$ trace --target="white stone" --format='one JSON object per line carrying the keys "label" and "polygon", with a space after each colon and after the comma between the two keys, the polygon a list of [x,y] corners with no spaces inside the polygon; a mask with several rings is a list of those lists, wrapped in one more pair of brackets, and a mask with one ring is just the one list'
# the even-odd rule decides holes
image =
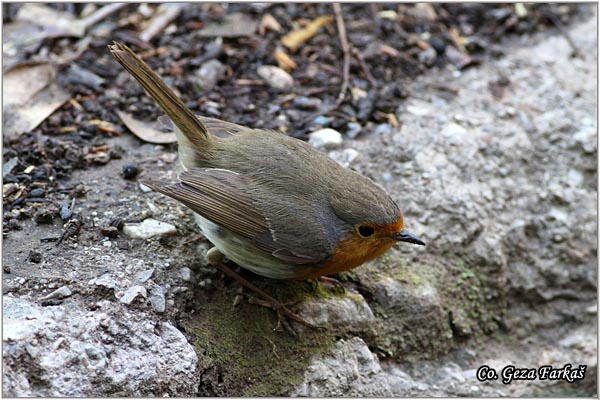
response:
{"label": "white stone", "polygon": [[467,134],[467,130],[459,124],[455,123],[452,122],[445,126],[442,130],[441,134],[446,137],[451,138],[461,138]]}
{"label": "white stone", "polygon": [[149,218],[140,223],[129,223],[124,225],[123,232],[130,237],[146,239],[156,236],[169,235],[177,233],[174,225],[152,219]]}
{"label": "white stone", "polygon": [[337,150],[331,151],[328,155],[339,164],[344,167],[348,167],[360,154],[358,151],[352,148],[348,148],[341,151]]}
{"label": "white stone", "polygon": [[129,288],[128,288],[123,295],[119,300],[122,304],[128,305],[130,304],[139,296],[146,298],[147,294],[147,293],[146,289],[142,286],[133,286]]}
{"label": "white stone", "polygon": [[584,178],[583,174],[579,171],[574,169],[570,169],[568,173],[568,175],[567,184],[573,187],[575,187],[579,186],[583,183],[584,179]]}
{"label": "white stone", "polygon": [[151,278],[155,271],[152,267],[152,269],[145,270],[140,272],[135,275],[134,280],[139,283],[143,283],[147,281]]}
{"label": "white stone", "polygon": [[72,295],[72,292],[68,286],[64,286],[60,288],[41,298],[41,300],[46,300],[53,299],[55,298],[60,299],[68,297]]}
{"label": "white stone", "polygon": [[320,129],[309,134],[309,143],[316,148],[325,148],[323,149],[339,147],[343,142],[342,135],[337,131],[333,129],[329,128],[323,128],[325,129]]}
{"label": "white stone", "polygon": [[288,73],[282,69],[275,66],[266,65],[264,66],[260,66],[257,70],[258,75],[267,82],[268,85],[273,88],[281,91],[288,92],[292,90],[294,86],[294,80],[292,76]]}
{"label": "white stone", "polygon": [[432,110],[432,107],[427,103],[422,101],[414,100],[410,104],[406,106],[406,110],[407,112],[416,116],[424,116],[430,114]]}
{"label": "white stone", "polygon": [[222,79],[225,75],[225,71],[226,67],[219,61],[215,59],[211,59],[202,64],[200,68],[196,72],[196,83],[200,89],[204,91],[208,91],[212,90],[218,81]]}
{"label": "white stone", "polygon": [[150,300],[152,305],[156,312],[160,313],[164,312],[166,308],[165,289],[159,285],[155,285],[150,291]]}
{"label": "white stone", "polygon": [[186,282],[191,282],[193,279],[194,275],[193,271],[189,268],[188,267],[184,267],[179,270],[182,280]]}

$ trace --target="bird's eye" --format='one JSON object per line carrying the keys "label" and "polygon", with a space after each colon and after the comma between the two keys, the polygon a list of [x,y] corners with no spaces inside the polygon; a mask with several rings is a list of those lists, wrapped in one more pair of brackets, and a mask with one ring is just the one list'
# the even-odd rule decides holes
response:
{"label": "bird's eye", "polygon": [[371,227],[364,225],[360,225],[358,228],[358,232],[360,236],[364,237],[368,237],[374,234],[374,229]]}

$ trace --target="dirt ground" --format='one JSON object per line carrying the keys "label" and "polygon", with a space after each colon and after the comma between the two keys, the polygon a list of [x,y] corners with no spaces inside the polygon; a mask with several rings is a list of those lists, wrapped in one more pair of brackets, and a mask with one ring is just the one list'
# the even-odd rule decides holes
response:
{"label": "dirt ground", "polygon": [[[58,73],[73,99],[31,132],[3,137],[3,393],[8,396],[283,396],[593,396],[597,389],[597,7],[581,6],[560,29],[540,22],[536,8],[512,25],[489,10],[435,10],[440,20],[462,21],[461,34],[468,24],[482,51],[440,52],[430,64],[424,62],[438,35],[448,44],[452,41],[430,20],[428,46],[404,38],[409,18],[401,30],[384,16],[378,29],[361,27],[361,5],[344,7],[350,42],[360,49],[379,87],[372,87],[358,59],[352,60],[350,90],[340,108],[328,109],[339,93],[342,52],[333,24],[296,54],[295,88],[286,94],[273,89],[255,72],[261,64],[276,64],[271,54],[280,35],[269,30],[263,41],[250,35],[222,40],[197,35],[209,23],[241,10],[258,22],[269,12],[287,29],[305,12],[312,19],[331,11],[324,5],[249,6],[238,4],[227,7],[191,7],[154,44],[159,50],[146,58],[198,113],[245,125],[280,129],[303,140],[324,126],[342,132],[343,144],[325,150],[332,158],[380,183],[401,205],[408,228],[427,242],[426,248],[398,247],[385,256],[338,277],[347,289],[345,294],[318,282],[275,282],[241,271],[253,282],[293,306],[302,316],[330,327],[325,332],[299,329],[299,336],[274,330],[276,313],[249,302],[237,284],[207,265],[204,255],[210,244],[198,234],[190,210],[140,185],[144,179],[174,180],[180,170],[176,144],[146,144],[127,129],[114,110],[125,110],[141,120],[153,121],[161,112],[109,56],[101,32],[76,62],[106,80],[98,89],[63,65]],[[587,365],[585,379],[577,381],[477,381],[476,370],[486,364],[499,372],[509,364],[520,368],[561,367]],[[198,72],[211,58],[223,61],[223,74],[208,95],[194,83]],[[141,239],[126,229],[151,218],[173,226],[171,232]],[[397,39],[402,36],[408,61],[387,49],[367,51],[369,37],[381,46]],[[112,28],[114,40],[136,41],[130,30]],[[427,19],[419,13],[411,26],[417,32]],[[496,25],[476,21],[484,15],[497,17]],[[93,120],[107,121],[112,128],[102,130]],[[7,174],[7,161],[19,160]],[[502,40],[491,40],[491,26]],[[128,15],[122,9],[112,24]],[[431,11],[409,9],[406,15]],[[361,29],[371,32],[361,39]]]}

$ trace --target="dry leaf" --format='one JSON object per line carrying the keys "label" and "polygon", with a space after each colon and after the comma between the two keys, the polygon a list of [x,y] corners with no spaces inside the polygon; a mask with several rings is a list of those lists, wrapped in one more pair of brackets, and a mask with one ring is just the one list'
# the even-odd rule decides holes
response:
{"label": "dry leaf", "polygon": [[387,114],[388,119],[388,123],[393,127],[398,129],[399,123],[395,115],[396,114],[390,113]]}
{"label": "dry leaf", "polygon": [[3,185],[3,203],[6,204],[15,202],[25,191],[25,186],[21,184],[17,183],[9,183]]}
{"label": "dry leaf", "polygon": [[134,133],[137,137],[146,142],[157,144],[163,144],[174,143],[177,142],[175,132],[165,132],[160,130],[158,121],[152,123],[136,120],[131,114],[120,111],[117,110],[117,114],[130,131]]}
{"label": "dry leaf", "polygon": [[350,90],[353,100],[356,101],[366,98],[367,98],[368,94],[366,91],[358,87],[352,87]]}
{"label": "dry leaf", "polygon": [[55,83],[56,69],[53,65],[44,63],[35,65],[26,65],[14,68],[5,73],[3,77],[3,126],[4,134],[8,137],[33,130],[59,107],[69,99],[69,95]]}
{"label": "dry leaf", "polygon": [[270,14],[265,14],[267,15],[264,15],[259,25],[259,32],[260,36],[265,34],[267,30],[270,30],[278,33],[281,32],[282,27],[281,26],[277,20]]}
{"label": "dry leaf", "polygon": [[464,52],[466,51],[465,47],[464,43],[465,45],[466,38],[461,36],[457,29],[453,27],[449,31],[450,36],[456,46],[459,50],[459,51]]}
{"label": "dry leaf", "polygon": [[98,9],[84,19],[78,19],[68,13],[55,10],[41,3],[25,3],[18,11],[14,21],[3,26],[3,71],[21,63],[27,58],[27,54],[35,51],[43,40],[58,37],[83,37],[76,45],[66,49],[60,54],[54,56],[53,61],[57,61],[63,64],[69,64],[70,60],[75,60],[87,47],[91,41],[91,37],[84,37],[86,30],[107,16],[128,4],[122,3],[113,3]]}
{"label": "dry leaf", "polygon": [[301,29],[295,30],[291,32],[284,36],[281,40],[282,44],[288,48],[293,52],[295,51],[307,41],[316,35],[321,28],[329,24],[334,18],[330,16],[322,16],[317,18],[311,22],[305,27]]}
{"label": "dry leaf", "polygon": [[290,57],[286,52],[280,49],[276,49],[274,52],[274,56],[277,61],[279,67],[289,72],[297,68],[297,64]]}
{"label": "dry leaf", "polygon": [[381,52],[383,54],[390,57],[397,58],[401,56],[401,54],[399,51],[392,47],[384,44],[382,44],[379,49]]}
{"label": "dry leaf", "polygon": [[377,13],[378,17],[382,19],[392,20],[396,20],[398,16],[398,13],[394,10],[382,10]]}
{"label": "dry leaf", "polygon": [[120,133],[115,126],[111,123],[110,122],[97,119],[94,119],[87,122],[89,125],[93,125],[97,127],[101,131],[109,133],[115,136],[119,136],[121,134]]}

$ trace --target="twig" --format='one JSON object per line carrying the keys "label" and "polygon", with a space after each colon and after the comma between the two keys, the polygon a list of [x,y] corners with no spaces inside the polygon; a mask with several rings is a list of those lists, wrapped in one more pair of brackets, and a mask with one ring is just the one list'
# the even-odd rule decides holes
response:
{"label": "twig", "polygon": [[267,341],[271,344],[272,348],[272,352],[277,359],[278,360],[280,360],[280,357],[276,351],[276,346],[274,342],[272,340],[267,337],[265,337]]}
{"label": "twig", "polygon": [[344,57],[343,66],[343,80],[342,84],[338,98],[336,102],[336,106],[339,106],[343,100],[345,96],[349,83],[350,54],[350,50],[347,38],[345,25],[342,14],[340,3],[333,3],[333,8],[335,13],[337,25],[340,41],[342,48]]}
{"label": "twig", "polygon": [[109,15],[119,10],[127,5],[127,3],[112,3],[114,4],[109,4],[99,9],[84,19],[83,18],[82,24],[86,30]]}
{"label": "twig", "polygon": [[147,42],[154,38],[158,34],[172,21],[173,21],[188,4],[183,3],[168,3],[160,6],[155,15],[151,20],[149,25],[140,33],[139,38],[144,41]]}
{"label": "twig", "polygon": [[378,85],[363,57],[359,50],[354,47],[352,49],[355,57],[356,57],[359,62],[360,65],[362,70],[372,87],[376,88]]}
{"label": "twig", "polygon": [[540,13],[550,20],[564,37],[567,41],[572,49],[571,57],[577,57],[582,56],[579,49],[572,39],[570,35],[558,18],[554,13],[550,11],[542,10]]}

